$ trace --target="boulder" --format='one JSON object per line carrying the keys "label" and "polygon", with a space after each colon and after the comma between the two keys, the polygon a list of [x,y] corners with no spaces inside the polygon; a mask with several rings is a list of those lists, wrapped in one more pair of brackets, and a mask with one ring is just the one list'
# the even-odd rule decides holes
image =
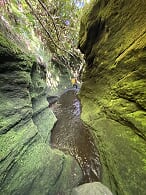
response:
{"label": "boulder", "polygon": [[112,195],[111,191],[105,186],[102,183],[98,182],[94,182],[92,183],[86,183],[75,188],[73,190],[71,194],[72,195]]}

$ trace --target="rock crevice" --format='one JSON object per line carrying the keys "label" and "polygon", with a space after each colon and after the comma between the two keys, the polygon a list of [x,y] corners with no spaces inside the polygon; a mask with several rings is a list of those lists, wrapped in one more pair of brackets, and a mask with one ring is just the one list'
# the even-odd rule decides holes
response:
{"label": "rock crevice", "polygon": [[[146,175],[146,150],[145,152],[146,144],[146,85],[145,87],[146,79],[146,24],[146,3],[143,1],[132,0],[134,1],[116,0],[118,1],[110,0],[108,1],[101,0],[97,1],[93,1],[85,11],[85,13],[82,18],[81,23],[79,43],[79,47],[85,56],[86,63],[83,75],[83,83],[80,94],[80,97],[82,105],[82,119],[94,129],[93,132],[100,154],[103,169],[102,182],[110,188],[114,194],[124,195],[128,194],[145,194],[145,183],[144,179]],[[92,34],[93,28],[95,36],[89,38],[88,33]],[[102,25],[98,25],[100,20]]]}

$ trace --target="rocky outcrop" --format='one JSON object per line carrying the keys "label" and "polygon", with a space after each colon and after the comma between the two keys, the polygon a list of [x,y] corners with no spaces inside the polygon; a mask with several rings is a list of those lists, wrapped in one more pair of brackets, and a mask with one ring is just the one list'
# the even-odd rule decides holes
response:
{"label": "rocky outcrop", "polygon": [[46,97],[45,71],[45,67],[40,65],[24,54],[1,34],[0,35],[0,149],[0,195],[12,194],[15,195],[29,194],[42,195],[48,194],[52,195],[61,194],[70,194],[71,189],[78,184],[82,176],[81,171],[78,165],[72,157],[64,154],[63,152],[56,150],[52,150],[49,145],[50,135],[51,130],[56,120],[56,118],[52,111],[49,109]]}
{"label": "rocky outcrop", "polygon": [[80,50],[85,54],[86,66],[83,75],[83,83],[80,95],[82,106],[82,119],[93,128],[93,133],[100,153],[100,157],[102,164],[103,173],[102,174],[102,182],[109,187],[114,194],[125,195],[135,195],[139,194],[144,195],[145,193],[146,179],[145,181],[146,173],[146,11],[146,2],[135,0],[131,1],[119,0],[100,0],[94,2],[90,7],[86,8],[85,13],[82,18],[81,23],[79,46]]}

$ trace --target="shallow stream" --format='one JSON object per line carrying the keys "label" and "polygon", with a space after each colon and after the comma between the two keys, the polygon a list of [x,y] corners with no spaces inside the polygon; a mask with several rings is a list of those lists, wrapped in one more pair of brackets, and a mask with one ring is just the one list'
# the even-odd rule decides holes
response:
{"label": "shallow stream", "polygon": [[83,179],[83,183],[96,181],[100,181],[100,177],[101,173],[100,172],[101,166],[100,164],[98,152],[94,144],[93,138],[92,138],[89,127],[86,126],[80,118],[81,108],[80,102],[77,98],[75,90],[69,90],[63,94],[60,98],[58,102],[52,106],[52,108],[58,120],[54,127],[52,131],[51,138],[51,144],[53,148],[57,148],[65,152],[70,154],[75,157],[75,158],[78,162],[83,172],[84,177]]}

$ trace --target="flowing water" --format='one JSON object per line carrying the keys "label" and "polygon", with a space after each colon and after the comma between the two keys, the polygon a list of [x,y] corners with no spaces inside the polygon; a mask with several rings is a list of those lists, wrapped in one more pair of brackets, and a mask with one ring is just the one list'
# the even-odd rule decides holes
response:
{"label": "flowing water", "polygon": [[88,127],[84,124],[80,118],[81,107],[80,102],[77,98],[75,90],[69,90],[63,94],[60,98],[58,102],[58,103],[53,105],[52,108],[58,120],[54,127],[52,131],[51,138],[51,143],[52,147],[57,148],[74,156],[75,158],[78,162],[83,172],[84,177],[83,179],[83,183],[96,181],[100,181],[100,164],[98,152],[94,144],[93,138],[92,137],[89,131],[89,127]]}

